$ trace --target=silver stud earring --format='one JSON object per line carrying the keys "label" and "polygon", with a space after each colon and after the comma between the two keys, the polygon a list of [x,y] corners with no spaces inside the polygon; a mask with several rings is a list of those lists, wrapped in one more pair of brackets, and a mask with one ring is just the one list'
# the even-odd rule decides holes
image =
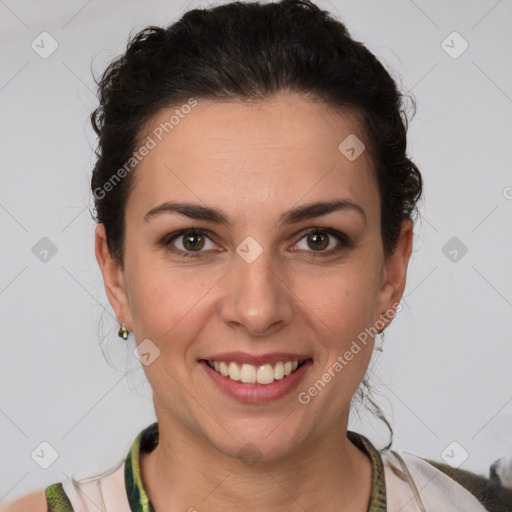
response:
{"label": "silver stud earring", "polygon": [[127,340],[129,332],[126,328],[125,325],[125,323],[123,323],[117,335],[125,340]]}

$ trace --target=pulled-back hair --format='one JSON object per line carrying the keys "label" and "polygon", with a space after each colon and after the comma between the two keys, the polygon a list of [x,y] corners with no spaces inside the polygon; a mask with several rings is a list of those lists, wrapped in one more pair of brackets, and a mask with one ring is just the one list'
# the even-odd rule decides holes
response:
{"label": "pulled-back hair", "polygon": [[[91,115],[91,122],[99,139],[91,184],[96,210],[95,220],[105,226],[108,246],[113,257],[124,267],[125,207],[136,167],[107,190],[105,184],[132,159],[142,131],[160,109],[186,104],[192,98],[225,101],[263,100],[281,92],[297,93],[313,101],[318,101],[336,110],[356,113],[362,126],[381,200],[381,234],[385,257],[394,253],[399,237],[402,220],[413,219],[422,190],[422,180],[419,170],[406,154],[407,118],[402,95],[392,77],[376,57],[361,43],[352,39],[344,25],[308,0],[282,0],[278,2],[234,2],[214,7],[189,10],[176,22],[165,28],[150,25],[129,40],[126,52],[109,65],[99,80],[99,106]],[[388,423],[373,403],[380,418]]]}
{"label": "pulled-back hair", "polygon": [[181,19],[166,28],[150,26],[137,33],[129,42],[126,52],[107,67],[98,84],[99,106],[91,115],[91,121],[99,140],[91,183],[94,198],[97,222],[104,223],[110,252],[123,265],[124,211],[134,172],[126,173],[121,182],[105,193],[103,187],[119,169],[126,165],[135,150],[141,129],[160,109],[185,103],[190,99],[244,100],[263,99],[279,92],[295,92],[340,110],[351,109],[359,114],[369,146],[381,200],[381,233],[385,256],[392,255],[399,237],[403,218],[412,218],[422,191],[422,178],[417,168],[406,155],[407,118],[403,108],[403,98],[391,76],[375,56],[361,43],[353,40],[342,23],[307,0],[284,0],[274,3],[238,2],[186,12]]}

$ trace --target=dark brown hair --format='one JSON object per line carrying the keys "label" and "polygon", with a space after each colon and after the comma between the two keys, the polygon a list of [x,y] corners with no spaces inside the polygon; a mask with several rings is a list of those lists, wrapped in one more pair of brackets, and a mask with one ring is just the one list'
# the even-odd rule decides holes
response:
{"label": "dark brown hair", "polygon": [[406,154],[407,118],[402,95],[390,74],[376,57],[361,43],[352,39],[343,23],[307,0],[282,0],[278,2],[233,2],[211,8],[189,10],[178,21],[165,28],[150,25],[129,40],[126,52],[109,65],[98,82],[99,106],[91,115],[91,122],[99,139],[91,184],[96,210],[95,221],[104,224],[110,251],[123,268],[124,212],[134,172],[119,172],[133,156],[142,129],[160,109],[187,103],[191,98],[225,101],[234,100],[243,101],[264,99],[280,92],[298,93],[341,111],[352,111],[358,114],[368,143],[381,200],[381,232],[385,256],[392,255],[399,237],[402,219],[413,219],[422,190],[422,180],[419,170]]}
{"label": "dark brown hair", "polygon": [[211,8],[195,9],[185,13],[180,20],[166,28],[150,26],[137,33],[129,42],[126,52],[107,67],[98,84],[99,106],[91,115],[91,121],[99,140],[91,183],[96,210],[95,221],[104,223],[110,252],[123,265],[124,211],[134,172],[123,173],[123,178],[106,192],[105,185],[132,157],[141,129],[159,109],[187,102],[191,98],[234,100],[262,99],[282,91],[301,93],[338,109],[353,109],[361,114],[374,164],[381,200],[381,231],[385,256],[389,256],[395,249],[403,219],[412,217],[422,190],[422,178],[417,168],[406,155],[407,120],[403,108],[402,96],[390,75],[376,57],[361,43],[353,40],[342,23],[307,0],[283,0],[279,2],[235,2]]}

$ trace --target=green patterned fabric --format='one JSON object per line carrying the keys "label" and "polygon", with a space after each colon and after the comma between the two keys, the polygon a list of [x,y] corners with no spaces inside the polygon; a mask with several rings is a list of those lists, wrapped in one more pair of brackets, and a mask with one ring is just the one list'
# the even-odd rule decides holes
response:
{"label": "green patterned fabric", "polygon": [[383,462],[379,452],[366,437],[361,434],[348,430],[347,435],[348,439],[354,443],[358,448],[367,453],[370,458],[372,466],[372,484],[370,500],[368,510],[367,512],[386,512],[386,496],[385,475]]}
{"label": "green patterned fabric", "polygon": [[62,483],[56,483],[49,486],[45,489],[45,493],[48,511],[57,512],[73,512],[72,506],[63,488]]}
{"label": "green patterned fabric", "polygon": [[139,461],[141,452],[151,452],[157,445],[159,440],[158,423],[156,422],[141,431],[134,441],[125,461],[125,482],[128,499],[132,512],[154,512],[153,508],[145,491],[141,478]]}
{"label": "green patterned fabric", "polygon": [[[144,429],[138,434],[130,449],[125,461],[125,485],[129,504],[132,512],[155,512],[143,486],[140,470],[140,454],[152,451],[157,445],[159,440],[158,423],[155,422]],[[367,512],[386,512],[386,493],[383,463],[379,452],[365,436],[349,430],[346,437],[369,456],[372,466],[372,486],[370,500]],[[60,482],[47,487],[45,491],[48,505],[48,512],[68,512],[73,511],[72,507]]]}

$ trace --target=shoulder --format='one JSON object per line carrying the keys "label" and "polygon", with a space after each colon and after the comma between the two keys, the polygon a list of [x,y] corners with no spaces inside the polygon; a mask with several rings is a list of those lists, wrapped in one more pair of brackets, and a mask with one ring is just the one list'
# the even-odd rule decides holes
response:
{"label": "shoulder", "polygon": [[445,512],[455,512],[462,511],[483,512],[487,510],[472,493],[443,471],[421,457],[412,454],[390,450],[381,455],[385,470],[387,497],[390,511],[401,510],[405,512],[423,510],[430,507],[435,508],[441,506]]}
{"label": "shoulder", "polygon": [[105,505],[107,510],[130,510],[125,486],[124,473],[125,462],[123,461],[116,466],[105,472],[79,480],[72,479],[62,483],[55,483],[42,490],[35,491],[4,505],[0,505],[0,512],[71,512],[78,510],[85,512],[96,512],[104,509]]}
{"label": "shoulder", "polygon": [[34,491],[24,495],[4,505],[0,503],[0,512],[47,512],[48,508],[46,499],[45,490],[41,488],[41,490]]}

